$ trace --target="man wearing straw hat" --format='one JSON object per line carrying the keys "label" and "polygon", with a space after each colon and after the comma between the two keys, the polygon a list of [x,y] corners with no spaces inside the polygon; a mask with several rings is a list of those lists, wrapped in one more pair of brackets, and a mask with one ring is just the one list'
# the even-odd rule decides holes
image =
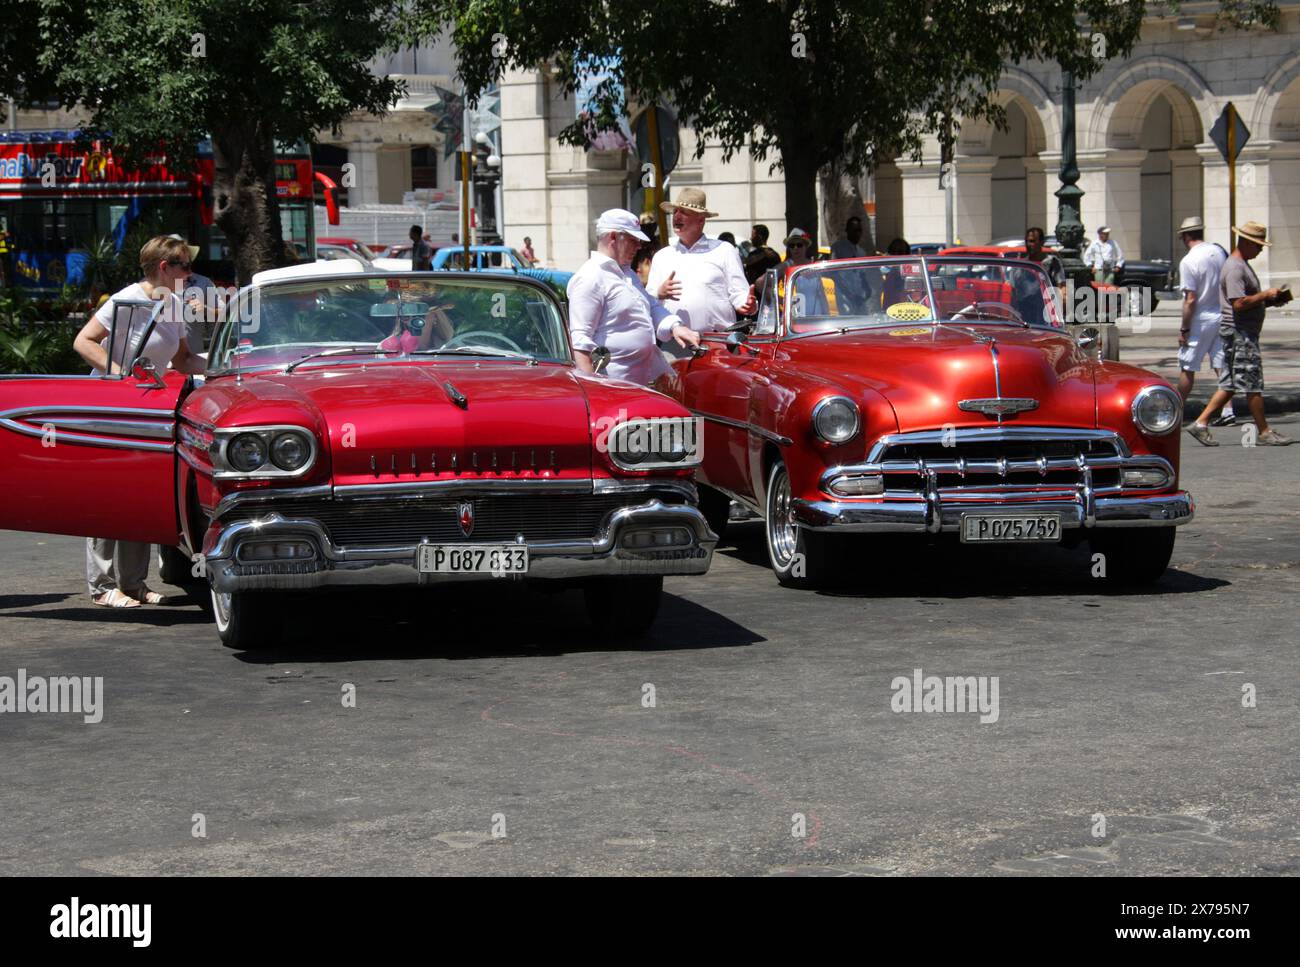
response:
{"label": "man wearing straw hat", "polygon": [[1267,307],[1284,305],[1292,299],[1289,288],[1260,290],[1259,280],[1248,264],[1269,244],[1265,226],[1248,220],[1243,226],[1233,226],[1237,241],[1233,252],[1225,262],[1221,273],[1220,292],[1222,315],[1219,332],[1224,348],[1224,361],[1217,389],[1204,410],[1187,432],[1205,446],[1218,446],[1209,429],[1209,422],[1236,392],[1244,392],[1257,429],[1256,445],[1288,445],[1294,441],[1269,427],[1266,420],[1262,392],[1264,387],[1259,339]]}
{"label": "man wearing straw hat", "polygon": [[661,208],[672,216],[672,227],[676,237],[653,256],[647,289],[696,333],[723,330],[733,326],[738,315],[752,314],[756,306],[753,289],[746,281],[738,251],[735,247],[704,235],[704,222],[718,214],[707,209],[706,193],[696,188],[685,188],[679,192],[676,202],[663,202]]}

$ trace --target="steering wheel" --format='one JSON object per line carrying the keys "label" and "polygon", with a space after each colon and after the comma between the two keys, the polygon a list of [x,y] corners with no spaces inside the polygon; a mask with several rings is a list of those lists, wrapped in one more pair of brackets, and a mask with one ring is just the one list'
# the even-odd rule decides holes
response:
{"label": "steering wheel", "polygon": [[1025,320],[1018,310],[1006,303],[987,301],[977,301],[959,310],[951,316],[952,321],[966,318],[968,314],[973,313],[978,314],[986,308],[994,308],[1006,314],[1001,318],[1023,324]]}
{"label": "steering wheel", "polygon": [[456,334],[440,348],[448,349],[455,348],[475,337],[485,340],[490,344],[494,340],[505,345],[510,350],[523,356],[524,352],[520,346],[508,337],[496,332],[484,330],[475,330]]}

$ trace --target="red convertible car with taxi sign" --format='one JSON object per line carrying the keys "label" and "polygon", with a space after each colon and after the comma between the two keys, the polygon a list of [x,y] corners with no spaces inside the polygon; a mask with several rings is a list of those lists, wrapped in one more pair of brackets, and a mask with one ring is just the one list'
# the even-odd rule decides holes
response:
{"label": "red convertible car with taxi sign", "polygon": [[733,499],[764,517],[769,561],[782,585],[815,585],[832,571],[844,535],[910,531],[920,536],[952,533],[965,543],[1036,542],[1071,544],[1084,539],[1107,556],[1106,578],[1115,583],[1149,583],[1166,571],[1177,527],[1193,518],[1193,501],[1178,482],[1181,399],[1161,377],[1142,369],[1099,359],[1088,338],[1071,338],[1059,317],[1045,271],[1031,261],[968,256],[872,258],[811,263],[767,274],[756,322],[739,324],[730,335],[705,336],[706,354],[676,362],[670,393],[704,421],[704,459],[699,475],[702,510],[720,534]]}
{"label": "red convertible car with taxi sign", "polygon": [[[2,377],[0,391],[0,527],[179,546],[203,562],[220,637],[233,648],[273,644],[302,603],[289,592],[345,586],[414,585],[504,578],[573,583],[584,587],[592,622],[614,634],[642,632],[656,616],[664,575],[703,574],[717,542],[695,504],[694,468],[700,460],[696,420],[671,399],[629,383],[584,375],[573,365],[561,308],[549,287],[535,280],[474,273],[380,273],[342,259],[261,273],[239,298],[215,336],[203,380],[127,363],[125,376]],[[130,334],[132,347],[148,341],[144,331]]]}

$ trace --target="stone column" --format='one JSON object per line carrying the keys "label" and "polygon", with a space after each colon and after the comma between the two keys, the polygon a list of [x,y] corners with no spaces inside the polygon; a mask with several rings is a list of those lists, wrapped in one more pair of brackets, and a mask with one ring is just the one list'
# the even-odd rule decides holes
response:
{"label": "stone column", "polygon": [[502,191],[501,232],[507,244],[520,247],[526,235],[532,239],[534,249],[544,265],[557,268],[551,222],[552,215],[547,181],[548,151],[545,83],[540,72],[513,70],[505,73],[500,85],[502,126],[500,132]]}
{"label": "stone column", "polygon": [[353,174],[356,183],[348,189],[348,204],[350,208],[380,203],[380,174],[378,153],[382,143],[376,141],[347,143],[348,163],[354,165]]}
{"label": "stone column", "polygon": [[992,185],[991,176],[998,159],[992,156],[974,156],[957,154],[955,158],[956,187],[955,196],[955,239],[966,245],[981,245],[989,242],[992,229]]}

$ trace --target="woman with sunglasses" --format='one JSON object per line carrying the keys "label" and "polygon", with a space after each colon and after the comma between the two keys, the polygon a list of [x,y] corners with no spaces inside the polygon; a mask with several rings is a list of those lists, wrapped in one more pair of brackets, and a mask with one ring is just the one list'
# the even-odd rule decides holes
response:
{"label": "woman with sunglasses", "polygon": [[[144,278],[112,295],[94,314],[74,339],[74,349],[92,368],[95,375],[120,372],[125,359],[150,360],[160,373],[170,364],[177,372],[200,374],[206,369],[202,358],[191,352],[185,337],[184,312],[179,295],[191,270],[189,247],[181,239],[158,235],[141,247],[140,263]],[[100,606],[118,608],[138,607],[142,603],[159,604],[164,597],[146,587],[151,545],[98,538],[87,539],[87,582],[93,602]],[[144,346],[139,345],[148,328],[150,311],[142,308],[114,313],[114,308],[120,301],[162,300],[163,306]],[[114,323],[126,328],[112,339]],[[110,342],[114,358],[109,359]]]}

